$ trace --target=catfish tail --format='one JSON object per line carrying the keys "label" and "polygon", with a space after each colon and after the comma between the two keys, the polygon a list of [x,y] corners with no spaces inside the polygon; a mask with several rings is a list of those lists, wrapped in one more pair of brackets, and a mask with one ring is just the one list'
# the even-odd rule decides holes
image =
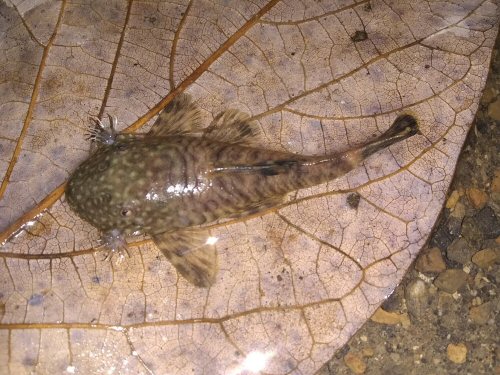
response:
{"label": "catfish tail", "polygon": [[[340,177],[358,166],[369,156],[393,144],[408,138],[418,133],[419,131],[416,119],[412,115],[405,114],[398,117],[387,131],[372,141],[363,146],[340,153],[323,156],[303,156],[291,154],[280,154],[275,158],[271,156],[268,160],[250,161],[246,163],[236,163],[225,166],[221,165],[215,167],[211,172],[227,176],[235,174],[241,174],[240,181],[248,174],[258,175],[272,178],[261,179],[259,183],[252,182],[257,190],[260,189],[264,191],[273,190],[277,196],[300,188],[309,187]],[[262,186],[272,185],[272,188]]]}
{"label": "catfish tail", "polygon": [[385,148],[419,133],[418,125],[416,120],[413,116],[406,114],[397,117],[396,119],[389,129],[375,140],[365,145],[362,149],[362,155],[363,159]]}

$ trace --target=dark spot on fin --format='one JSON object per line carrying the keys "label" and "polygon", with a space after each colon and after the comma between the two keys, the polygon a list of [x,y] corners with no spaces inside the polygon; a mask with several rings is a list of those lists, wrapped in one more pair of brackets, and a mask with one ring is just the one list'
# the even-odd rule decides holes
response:
{"label": "dark spot on fin", "polygon": [[152,235],[153,240],[165,256],[185,279],[197,287],[209,287],[214,283],[218,269],[216,248],[209,233],[203,230],[183,230],[185,231],[168,232]]}
{"label": "dark spot on fin", "polygon": [[264,176],[274,176],[279,174],[279,172],[274,168],[265,168],[261,170],[261,174]]}
{"label": "dark spot on fin", "polygon": [[384,133],[373,141],[365,145],[362,150],[362,156],[365,158],[393,144],[408,138],[419,133],[417,121],[412,115],[404,114],[397,117],[389,129]]}
{"label": "dark spot on fin", "polygon": [[183,134],[191,134],[201,132],[200,119],[201,119],[199,111],[195,104],[193,103],[190,95],[183,93],[175,97],[159,115],[157,119],[148,134],[155,136],[171,136]]}
{"label": "dark spot on fin", "polygon": [[259,173],[265,176],[273,176],[288,172],[289,172],[291,168],[300,164],[299,160],[289,159],[284,159],[282,160],[276,160],[263,163],[249,164],[241,165],[221,166],[217,166],[214,170],[214,172],[223,173]]}
{"label": "dark spot on fin", "polygon": [[261,170],[262,175],[267,176],[272,176],[277,175],[288,172],[292,167],[298,164],[298,160],[278,160],[265,164],[258,164],[254,166]]}
{"label": "dark spot on fin", "polygon": [[229,143],[237,143],[251,146],[254,142],[256,137],[260,134],[260,130],[258,126],[255,122],[249,120],[250,116],[243,112],[232,109],[219,113],[208,127],[204,130],[204,137],[214,140]]}

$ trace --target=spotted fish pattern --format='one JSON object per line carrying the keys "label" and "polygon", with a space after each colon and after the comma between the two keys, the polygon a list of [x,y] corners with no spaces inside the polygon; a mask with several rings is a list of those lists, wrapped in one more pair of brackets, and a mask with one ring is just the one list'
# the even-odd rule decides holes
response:
{"label": "spotted fish pattern", "polygon": [[66,198],[71,208],[81,217],[102,231],[104,245],[114,252],[126,250],[126,236],[138,233],[150,235],[155,243],[182,276],[198,287],[209,287],[215,282],[217,273],[217,255],[214,239],[203,226],[222,218],[244,217],[273,207],[281,203],[286,195],[293,191],[323,183],[343,175],[356,167],[366,158],[376,152],[418,133],[416,118],[406,114],[399,116],[385,133],[364,145],[348,151],[325,156],[307,156],[258,148],[259,128],[247,114],[232,109],[218,114],[208,127],[202,128],[198,109],[188,95],[182,93],[168,105],[147,134],[128,134],[115,132],[112,120],[109,129],[99,123],[90,136],[101,143],[98,149],[74,171],[67,184]]}

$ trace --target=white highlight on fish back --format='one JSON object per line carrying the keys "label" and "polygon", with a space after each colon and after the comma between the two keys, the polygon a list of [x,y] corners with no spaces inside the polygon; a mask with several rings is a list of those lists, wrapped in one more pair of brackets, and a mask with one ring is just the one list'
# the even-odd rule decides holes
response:
{"label": "white highlight on fish back", "polygon": [[209,245],[214,245],[218,240],[218,238],[216,237],[210,236],[209,238],[208,236],[206,243],[204,244]]}

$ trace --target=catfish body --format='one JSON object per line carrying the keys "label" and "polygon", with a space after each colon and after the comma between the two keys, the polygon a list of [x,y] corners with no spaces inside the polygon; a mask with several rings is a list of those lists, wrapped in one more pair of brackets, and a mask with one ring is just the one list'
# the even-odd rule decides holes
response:
{"label": "catfish body", "polygon": [[215,280],[217,266],[215,241],[202,226],[221,218],[242,217],[278,205],[288,192],[322,183],[343,175],[357,166],[367,157],[377,151],[418,132],[416,120],[408,115],[400,116],[386,133],[362,147],[330,156],[311,157],[263,149],[256,146],[257,127],[246,114],[233,110],[222,112],[207,129],[200,129],[198,111],[187,95],[182,95],[172,101],[160,115],[150,132],[144,135],[117,134],[112,130],[97,129],[93,137],[104,144],[76,169],[68,182],[66,196],[70,207],[79,215],[104,233],[103,244],[114,251],[126,248],[125,236],[135,233],[149,234],[165,255],[185,278],[196,286],[209,287]]}

